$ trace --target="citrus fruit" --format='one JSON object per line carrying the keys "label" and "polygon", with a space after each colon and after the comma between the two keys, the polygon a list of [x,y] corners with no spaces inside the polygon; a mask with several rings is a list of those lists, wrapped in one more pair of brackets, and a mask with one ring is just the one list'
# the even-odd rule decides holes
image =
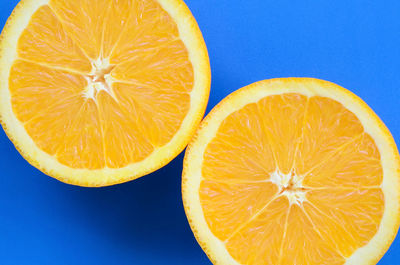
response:
{"label": "citrus fruit", "polygon": [[165,165],[183,150],[202,118],[208,99],[210,83],[210,67],[205,43],[195,20],[186,5],[180,0],[23,0],[14,10],[2,32],[0,46],[1,81],[0,86],[0,112],[3,128],[18,150],[30,163],[49,175],[68,183],[84,186],[104,186],[128,181],[149,173]]}
{"label": "citrus fruit", "polygon": [[185,211],[196,238],[214,264],[299,264],[373,264],[381,258],[395,237],[399,224],[400,167],[399,156],[395,143],[389,131],[377,116],[361,99],[338,85],[322,80],[302,78],[284,78],[258,82],[235,92],[218,104],[205,119],[188,147],[184,162],[182,189]]}

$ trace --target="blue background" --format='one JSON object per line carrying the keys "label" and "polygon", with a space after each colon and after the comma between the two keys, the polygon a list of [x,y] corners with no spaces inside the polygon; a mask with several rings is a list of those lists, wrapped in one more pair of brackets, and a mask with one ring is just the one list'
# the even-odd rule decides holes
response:
{"label": "blue background", "polygon": [[[209,49],[213,79],[208,111],[227,95],[238,88],[263,79],[296,76],[315,77],[335,82],[355,92],[369,104],[389,127],[396,141],[400,145],[400,18],[400,1],[366,0],[315,1],[305,0],[185,0],[197,19]],[[69,186],[46,176],[25,162],[1,129],[0,136],[0,249],[0,264],[211,264],[195,240],[186,219],[181,200],[180,185],[183,154],[179,155],[173,162],[156,172],[133,182],[106,188],[92,189]],[[400,238],[398,237],[379,264],[400,264]],[[0,21],[1,27],[18,1],[14,0],[1,0]]]}

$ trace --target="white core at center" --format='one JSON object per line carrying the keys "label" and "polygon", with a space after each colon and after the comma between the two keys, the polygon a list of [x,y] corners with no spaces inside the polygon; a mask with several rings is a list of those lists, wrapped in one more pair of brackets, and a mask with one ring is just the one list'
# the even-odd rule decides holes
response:
{"label": "white core at center", "polygon": [[272,173],[270,177],[270,181],[278,186],[279,190],[279,194],[288,198],[290,204],[296,204],[301,205],[306,199],[306,191],[302,184],[302,178],[297,175],[293,172],[287,174],[283,174],[277,170]]}

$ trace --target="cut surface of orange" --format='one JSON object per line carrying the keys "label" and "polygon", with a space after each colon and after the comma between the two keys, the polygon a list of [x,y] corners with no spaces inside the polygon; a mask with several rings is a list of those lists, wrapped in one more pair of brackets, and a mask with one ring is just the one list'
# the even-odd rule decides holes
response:
{"label": "cut surface of orange", "polygon": [[397,232],[400,219],[400,162],[397,147],[389,131],[378,117],[362,100],[342,87],[326,81],[308,78],[282,78],[258,82],[234,92],[217,105],[203,121],[198,131],[190,143],[185,155],[182,184],[183,201],[188,219],[197,240],[214,264],[279,265],[295,264],[299,265],[314,264],[375,264],[389,247]]}
{"label": "cut surface of orange", "polygon": [[19,151],[30,163],[49,175],[68,183],[84,186],[104,186],[123,182],[140,177],[165,165],[184,149],[202,119],[208,99],[210,84],[210,68],[206,46],[196,22],[186,5],[180,0],[22,0],[14,10],[2,32],[0,46],[1,81],[0,86],[0,113],[2,126]]}

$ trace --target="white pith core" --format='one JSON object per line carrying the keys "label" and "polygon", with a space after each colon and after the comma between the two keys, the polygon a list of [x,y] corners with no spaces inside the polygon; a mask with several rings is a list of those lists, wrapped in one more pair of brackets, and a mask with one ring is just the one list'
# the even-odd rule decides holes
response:
{"label": "white pith core", "polygon": [[100,91],[104,91],[109,94],[115,99],[114,92],[113,94],[112,87],[113,79],[111,75],[111,71],[115,68],[115,65],[111,65],[108,58],[104,59],[100,58],[99,59],[92,61],[92,69],[91,73],[86,76],[85,77],[88,83],[87,87],[84,89],[83,94],[85,98],[96,100],[97,95]]}
{"label": "white pith core", "polygon": [[285,196],[288,198],[290,205],[294,204],[301,205],[306,199],[306,193],[307,189],[302,186],[302,180],[303,178],[299,176],[293,171],[287,174],[281,173],[278,169],[272,173],[270,177],[270,181],[278,186],[280,196]]}

